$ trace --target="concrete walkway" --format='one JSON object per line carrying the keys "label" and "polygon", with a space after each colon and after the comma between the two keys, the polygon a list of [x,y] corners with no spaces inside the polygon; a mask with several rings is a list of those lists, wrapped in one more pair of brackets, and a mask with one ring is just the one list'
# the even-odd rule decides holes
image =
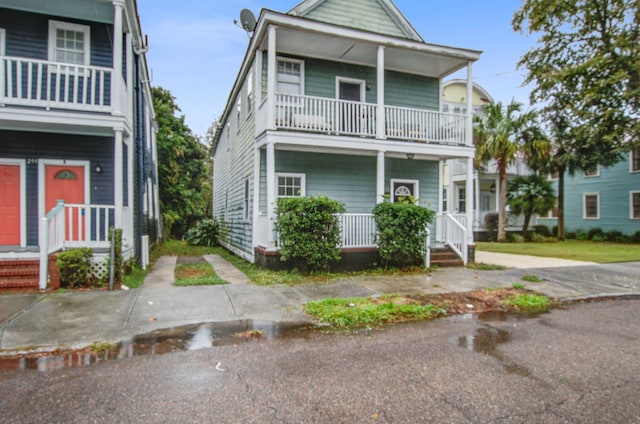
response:
{"label": "concrete walkway", "polygon": [[[100,291],[35,294],[0,294],[0,350],[19,350],[57,346],[72,347],[85,346],[96,341],[118,342],[159,329],[206,322],[223,322],[243,320],[254,322],[312,322],[312,318],[304,314],[303,306],[306,302],[332,297],[361,297],[385,293],[435,293],[476,290],[491,287],[508,287],[517,282],[546,295],[566,299],[576,299],[595,296],[640,296],[640,262],[602,265],[556,263],[539,257],[535,263],[511,258],[519,267],[526,263],[528,268],[518,267],[500,271],[482,271],[464,268],[445,268],[432,273],[397,277],[360,277],[328,284],[310,284],[294,286],[281,285],[266,287],[248,284],[246,276],[226,261],[213,255],[205,257],[229,284],[216,286],[175,287],[173,283],[177,257],[163,257],[158,260],[140,288],[126,291]],[[497,263],[504,258],[492,254],[477,260],[486,263]],[[527,283],[522,280],[523,275],[534,275],[543,280],[539,283]]]}
{"label": "concrete walkway", "polygon": [[597,265],[593,262],[590,262],[553,258],[524,255],[476,251],[475,254],[475,262],[480,263],[491,264],[505,266],[511,268],[531,269],[532,268],[548,268],[565,267],[591,265]]}

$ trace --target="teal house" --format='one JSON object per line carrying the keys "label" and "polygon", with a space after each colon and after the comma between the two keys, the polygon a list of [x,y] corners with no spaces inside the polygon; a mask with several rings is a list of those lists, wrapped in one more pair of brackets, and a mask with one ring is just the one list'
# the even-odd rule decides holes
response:
{"label": "teal house", "polygon": [[[430,240],[431,246],[446,245],[466,264],[473,249],[472,209],[455,214],[442,210],[444,162],[458,158],[468,164],[467,181],[473,181],[472,96],[468,95],[467,114],[443,111],[443,81],[458,70],[466,69],[465,89],[472,93],[472,64],[479,59],[481,51],[431,44],[424,41],[391,0],[306,0],[286,13],[263,9],[256,19],[242,20],[251,37],[248,48],[218,125],[214,140],[214,216],[221,225],[221,243],[239,256],[263,265],[275,264],[278,253],[277,235],[274,231],[274,209],[278,198],[286,196],[325,195],[344,203],[347,212],[341,216],[343,252],[345,256],[376,252],[375,229],[371,211],[378,202],[412,194],[423,205],[438,212],[438,220],[432,224]],[[464,186],[467,198],[473,198],[473,183]]]}
{"label": "teal house", "polygon": [[[640,148],[636,148],[628,153],[623,160],[610,167],[599,167],[591,172],[577,172],[574,176],[565,175],[565,232],[571,232],[581,230],[586,232],[594,228],[599,228],[606,232],[619,231],[628,235],[633,235],[640,230]],[[554,227],[557,223],[555,213],[551,212],[548,217],[539,217],[538,224]]]}

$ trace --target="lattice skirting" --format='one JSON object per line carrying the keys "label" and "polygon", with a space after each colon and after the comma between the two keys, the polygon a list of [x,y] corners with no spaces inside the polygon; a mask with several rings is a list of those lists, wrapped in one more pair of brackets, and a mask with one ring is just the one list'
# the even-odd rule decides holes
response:
{"label": "lattice skirting", "polygon": [[109,268],[108,254],[103,254],[95,253],[91,259],[91,265],[90,270],[92,277],[99,280],[104,278],[108,278]]}

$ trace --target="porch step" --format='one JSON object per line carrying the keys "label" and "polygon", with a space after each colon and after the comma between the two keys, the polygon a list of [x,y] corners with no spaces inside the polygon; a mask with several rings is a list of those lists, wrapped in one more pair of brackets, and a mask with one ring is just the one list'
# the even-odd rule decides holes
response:
{"label": "porch step", "polygon": [[436,265],[440,267],[460,267],[464,266],[462,259],[451,249],[447,247],[442,248],[437,248],[431,249],[430,261],[432,266]]}
{"label": "porch step", "polygon": [[17,288],[39,288],[39,260],[35,259],[31,260],[22,259],[18,260],[0,260],[0,289]]}

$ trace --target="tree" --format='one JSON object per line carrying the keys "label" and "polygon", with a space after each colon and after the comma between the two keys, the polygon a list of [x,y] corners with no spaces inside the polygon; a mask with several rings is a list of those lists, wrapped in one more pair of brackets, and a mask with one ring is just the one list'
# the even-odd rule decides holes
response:
{"label": "tree", "polygon": [[484,163],[492,159],[496,160],[499,178],[499,187],[498,210],[499,216],[497,242],[506,242],[506,199],[507,187],[506,174],[507,166],[518,158],[523,156],[528,152],[536,151],[534,146],[545,141],[535,125],[536,114],[532,111],[521,113],[522,105],[523,104],[513,101],[505,107],[501,102],[492,102],[486,105],[482,116],[476,118],[474,129],[474,141],[476,145],[476,163]]}
{"label": "tree", "polygon": [[159,87],[152,87],[152,94],[158,126],[157,142],[158,158],[159,197],[166,229],[172,237],[181,237],[190,226],[206,215],[202,207],[212,201],[203,200],[202,186],[206,186],[209,175],[206,170],[207,154],[206,149],[193,134],[185,122],[184,115],[177,115],[180,110],[169,90]]}
{"label": "tree", "polygon": [[528,176],[518,176],[508,182],[508,187],[507,202],[512,212],[517,215],[524,215],[524,221],[522,231],[523,238],[525,237],[528,229],[531,217],[534,213],[540,215],[545,214],[555,206],[556,199],[552,185],[546,178],[537,174],[533,174]]}
{"label": "tree", "polygon": [[534,83],[530,101],[543,103],[542,114],[548,123],[552,146],[552,153],[541,169],[559,173],[558,192],[558,239],[564,239],[564,182],[565,172],[572,174],[577,170],[590,170],[598,165],[609,166],[620,160],[621,154],[640,143],[640,5],[637,0],[525,0],[521,8],[515,13],[512,23],[514,30],[529,34],[539,34],[538,43],[520,59],[519,66],[528,70],[525,83]]}

